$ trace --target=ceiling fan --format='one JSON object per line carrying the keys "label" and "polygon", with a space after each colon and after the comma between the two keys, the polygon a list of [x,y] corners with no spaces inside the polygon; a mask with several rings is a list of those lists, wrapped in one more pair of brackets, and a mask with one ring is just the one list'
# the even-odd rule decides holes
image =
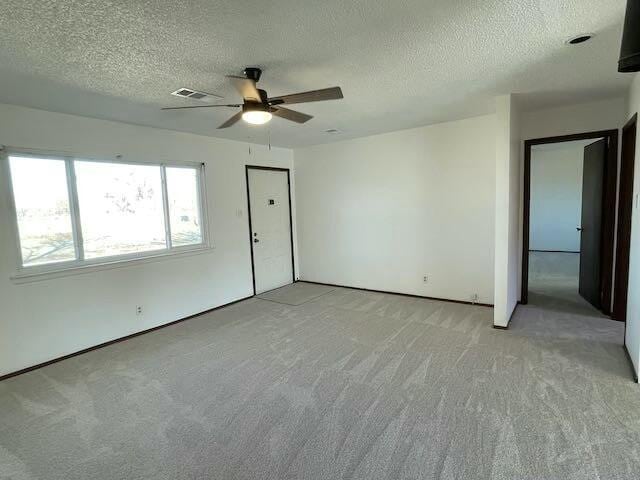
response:
{"label": "ceiling fan", "polygon": [[270,121],[274,115],[287,120],[302,124],[313,118],[309,115],[280,106],[286,104],[295,104],[331,100],[344,98],[340,87],[334,87],[275,97],[269,97],[266,91],[255,87],[262,74],[261,69],[256,67],[247,67],[243,72],[245,76],[227,76],[244,99],[244,104],[205,105],[178,107],[166,107],[161,110],[173,110],[199,108],[224,107],[241,108],[243,109],[218,127],[218,130],[230,127],[242,119],[248,123],[256,125],[264,124]]}

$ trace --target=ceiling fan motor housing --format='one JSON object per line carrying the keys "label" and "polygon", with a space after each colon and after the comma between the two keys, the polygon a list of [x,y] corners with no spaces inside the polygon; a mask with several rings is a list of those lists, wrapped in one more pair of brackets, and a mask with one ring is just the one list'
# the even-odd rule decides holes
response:
{"label": "ceiling fan motor housing", "polygon": [[268,107],[269,106],[263,103],[259,102],[247,101],[246,99],[244,103],[242,106],[242,111],[244,112],[255,111],[269,111]]}
{"label": "ceiling fan motor housing", "polygon": [[262,72],[261,68],[255,67],[246,67],[243,73],[244,73],[245,77],[256,82],[260,80]]}

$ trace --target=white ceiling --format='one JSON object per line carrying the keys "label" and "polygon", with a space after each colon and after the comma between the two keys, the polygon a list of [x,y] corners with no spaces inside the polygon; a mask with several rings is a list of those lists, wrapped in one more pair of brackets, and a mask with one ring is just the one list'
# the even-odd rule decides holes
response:
{"label": "white ceiling", "polygon": [[[187,0],[180,2],[164,0],[3,0],[0,4],[0,102],[228,138],[266,143],[271,135],[272,144],[291,147],[315,144],[489,113],[495,94],[521,93],[524,107],[530,109],[622,95],[632,79],[616,72],[625,0],[322,0]],[[295,106],[299,110],[317,117],[301,126],[276,118],[266,127],[252,127],[242,123],[221,132],[215,128],[236,111],[213,109],[161,112],[159,107],[198,104],[168,95],[181,86],[224,95],[224,101],[239,101],[224,75],[239,73],[246,64],[264,67],[262,86],[271,96],[338,85],[343,88],[345,100]],[[570,48],[563,43],[568,37],[584,32],[597,33],[591,42]],[[339,128],[341,134],[325,134],[325,130]]]}

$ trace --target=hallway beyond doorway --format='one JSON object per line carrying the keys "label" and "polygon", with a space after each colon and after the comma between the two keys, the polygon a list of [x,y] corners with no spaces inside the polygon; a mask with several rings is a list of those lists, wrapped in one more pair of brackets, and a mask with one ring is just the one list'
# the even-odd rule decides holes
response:
{"label": "hallway beyond doorway", "polygon": [[529,256],[530,260],[529,267],[529,303],[541,308],[553,310],[560,312],[593,317],[608,318],[578,294],[580,253],[570,252],[554,252],[530,251]]}

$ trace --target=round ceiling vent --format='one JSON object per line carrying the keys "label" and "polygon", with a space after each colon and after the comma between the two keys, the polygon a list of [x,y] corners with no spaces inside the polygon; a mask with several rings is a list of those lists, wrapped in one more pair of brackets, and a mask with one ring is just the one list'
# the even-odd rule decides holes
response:
{"label": "round ceiling vent", "polygon": [[585,33],[587,34],[581,34],[570,38],[565,42],[569,45],[575,45],[583,43],[588,41],[592,39],[594,35],[590,33]]}

